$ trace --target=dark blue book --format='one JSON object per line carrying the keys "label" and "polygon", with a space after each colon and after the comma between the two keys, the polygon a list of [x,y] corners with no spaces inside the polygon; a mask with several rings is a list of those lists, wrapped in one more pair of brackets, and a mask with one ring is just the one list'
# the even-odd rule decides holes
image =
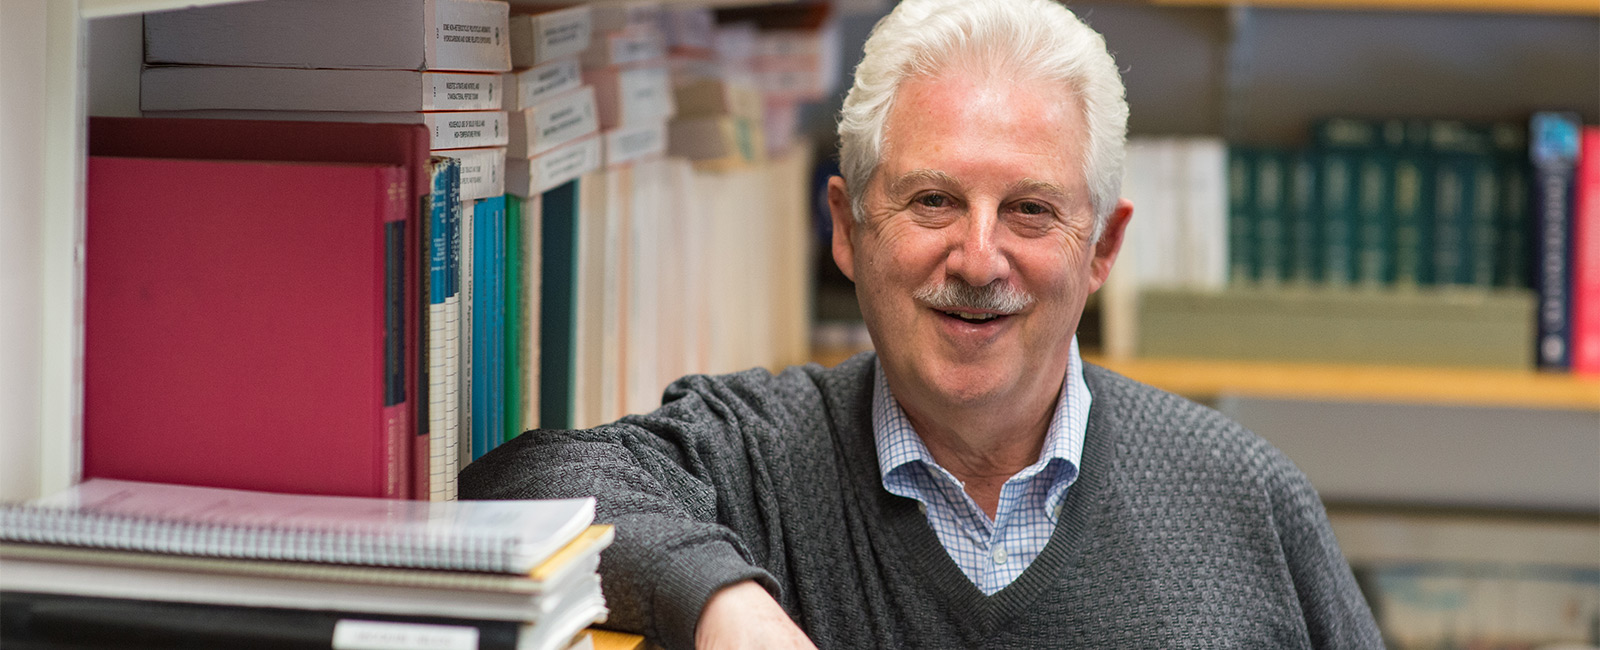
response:
{"label": "dark blue book", "polygon": [[1534,285],[1538,295],[1538,337],[1536,354],[1537,364],[1541,369],[1566,370],[1570,367],[1572,297],[1571,292],[1572,277],[1569,244],[1571,238],[1574,191],[1581,119],[1575,112],[1542,112],[1534,114],[1530,123],[1530,160],[1532,167],[1532,210],[1535,226]]}

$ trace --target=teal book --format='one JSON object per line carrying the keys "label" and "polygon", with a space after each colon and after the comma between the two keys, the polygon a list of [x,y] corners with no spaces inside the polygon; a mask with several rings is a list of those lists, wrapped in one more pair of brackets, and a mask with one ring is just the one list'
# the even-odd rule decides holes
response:
{"label": "teal book", "polygon": [[1532,239],[1529,235],[1533,228],[1529,210],[1528,179],[1528,151],[1527,130],[1522,124],[1501,122],[1490,126],[1499,190],[1499,208],[1496,226],[1499,242],[1495,259],[1494,286],[1514,288],[1531,288],[1530,271],[1532,255]]}
{"label": "teal book", "polygon": [[473,274],[472,340],[471,441],[471,459],[476,460],[491,448],[490,440],[502,438],[504,387],[504,271],[506,208],[505,196],[494,196],[479,201],[474,205]]}
{"label": "teal book", "polygon": [[1227,174],[1228,194],[1228,236],[1229,282],[1235,286],[1252,284],[1258,274],[1254,233],[1253,206],[1254,202],[1255,150],[1235,145],[1229,145]]}
{"label": "teal book", "polygon": [[540,298],[540,345],[539,427],[546,429],[571,429],[576,419],[574,408],[576,363],[577,285],[579,202],[580,179],[562,184],[542,194],[542,236]]}
{"label": "teal book", "polygon": [[1253,207],[1254,237],[1256,246],[1257,282],[1265,286],[1274,286],[1283,282],[1287,277],[1288,223],[1287,219],[1288,203],[1289,156],[1285,151],[1274,149],[1259,149],[1255,154],[1255,187]]}
{"label": "teal book", "polygon": [[1494,215],[1498,208],[1496,181],[1488,134],[1485,130],[1457,121],[1439,120],[1432,124],[1430,137],[1434,155],[1433,245],[1432,256],[1434,284],[1441,285],[1489,287],[1493,285],[1494,250],[1497,239]]}
{"label": "teal book", "polygon": [[1431,156],[1428,144],[1428,123],[1423,120],[1398,121],[1399,143],[1394,154],[1392,263],[1394,282],[1397,286],[1410,287],[1433,284],[1432,250],[1433,246],[1432,207],[1434,194]]}
{"label": "teal book", "polygon": [[1321,266],[1323,283],[1328,286],[1343,287],[1351,285],[1355,279],[1354,264],[1356,217],[1356,205],[1360,159],[1368,154],[1359,150],[1326,148],[1321,153],[1320,176],[1322,233],[1321,238]]}
{"label": "teal book", "polygon": [[1303,150],[1295,153],[1290,161],[1289,236],[1289,281],[1300,286],[1311,286],[1321,282],[1321,208],[1319,199],[1320,177],[1319,171],[1320,157],[1315,150]]}
{"label": "teal book", "polygon": [[1393,284],[1394,276],[1391,240],[1394,234],[1393,201],[1394,156],[1385,149],[1372,149],[1362,153],[1357,161],[1356,180],[1353,280],[1355,284],[1368,288],[1385,287]]}

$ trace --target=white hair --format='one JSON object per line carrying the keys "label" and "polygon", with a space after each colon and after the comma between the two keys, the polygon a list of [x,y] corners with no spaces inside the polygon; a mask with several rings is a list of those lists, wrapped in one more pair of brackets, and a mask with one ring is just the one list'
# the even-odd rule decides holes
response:
{"label": "white hair", "polygon": [[1079,101],[1089,131],[1083,171],[1096,221],[1092,240],[1097,240],[1120,195],[1128,111],[1123,83],[1102,37],[1063,6],[1050,0],[905,0],[873,28],[854,76],[854,82],[843,104],[839,125],[841,169],[857,221],[864,218],[864,196],[884,152],[885,125],[899,87],[909,77],[935,75],[955,65],[982,64],[989,73],[1065,84]]}

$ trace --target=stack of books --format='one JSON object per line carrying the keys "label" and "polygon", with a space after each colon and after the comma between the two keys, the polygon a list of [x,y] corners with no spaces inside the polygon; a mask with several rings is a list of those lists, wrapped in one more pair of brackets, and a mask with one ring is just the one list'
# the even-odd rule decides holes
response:
{"label": "stack of books", "polygon": [[1,618],[6,642],[82,649],[156,647],[392,648],[405,647],[555,650],[589,643],[583,629],[607,616],[596,571],[600,553],[613,539],[610,526],[593,526],[593,500],[424,502],[282,494],[93,479],[64,492],[28,504],[0,506]]}

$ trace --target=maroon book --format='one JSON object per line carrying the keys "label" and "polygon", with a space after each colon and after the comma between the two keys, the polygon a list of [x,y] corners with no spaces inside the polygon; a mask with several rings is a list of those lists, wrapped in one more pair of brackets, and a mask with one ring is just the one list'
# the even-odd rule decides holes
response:
{"label": "maroon book", "polygon": [[430,191],[428,133],[422,125],[246,120],[95,117],[89,123],[89,153],[93,156],[343,163],[369,163],[399,165],[407,169],[411,208],[405,219],[405,308],[401,313],[405,330],[404,364],[407,403],[411,405],[407,426],[411,444],[402,456],[401,479],[407,488],[392,496],[427,499],[428,449],[424,397],[419,398],[418,388],[426,386],[419,334],[422,315],[426,313],[423,296],[419,293],[421,274],[421,204]]}
{"label": "maroon book", "polygon": [[405,357],[405,227],[414,208],[408,169],[393,165],[90,157],[87,179],[84,394],[84,476],[300,493],[385,497],[409,496],[406,474],[411,433]]}

